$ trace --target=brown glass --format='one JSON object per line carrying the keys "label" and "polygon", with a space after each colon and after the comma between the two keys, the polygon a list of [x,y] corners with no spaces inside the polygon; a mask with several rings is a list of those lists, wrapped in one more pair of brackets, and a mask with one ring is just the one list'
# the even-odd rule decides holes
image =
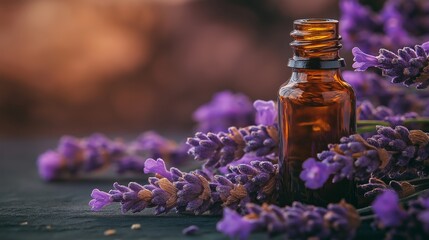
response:
{"label": "brown glass", "polygon": [[[326,205],[331,202],[337,202],[344,198],[351,203],[355,203],[355,188],[353,182],[346,180],[334,184],[329,182],[322,188],[318,190],[312,190],[305,188],[304,183],[299,176],[302,169],[302,163],[310,157],[317,157],[317,153],[327,149],[328,143],[338,143],[341,137],[355,133],[356,128],[355,101],[355,95],[351,86],[342,79],[340,70],[336,68],[325,69],[317,68],[293,68],[292,78],[280,87],[278,99],[280,136],[280,161],[279,202],[283,205],[298,201],[311,204]],[[338,21],[326,19],[307,19],[294,21],[294,30],[290,35],[295,39],[291,44],[294,50],[294,60],[312,60],[313,63],[319,61],[332,61],[339,60],[338,51],[341,47],[338,31]]]}

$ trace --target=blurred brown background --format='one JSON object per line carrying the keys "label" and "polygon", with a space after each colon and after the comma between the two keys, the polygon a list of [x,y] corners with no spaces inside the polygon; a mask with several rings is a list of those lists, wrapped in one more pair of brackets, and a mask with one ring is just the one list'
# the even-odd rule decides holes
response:
{"label": "blurred brown background", "polygon": [[39,135],[56,136],[60,134],[85,134],[96,131],[109,132],[131,132],[155,129],[164,132],[177,129],[188,130],[193,126],[191,114],[199,105],[208,101],[215,92],[226,89],[242,92],[254,99],[275,99],[278,87],[286,80],[290,73],[286,66],[287,58],[291,56],[289,33],[292,27],[292,20],[297,18],[320,17],[338,18],[338,2],[334,0],[139,0],[72,0],[68,1],[48,0],[37,1],[25,0],[2,0],[0,4],[0,136],[28,136]]}

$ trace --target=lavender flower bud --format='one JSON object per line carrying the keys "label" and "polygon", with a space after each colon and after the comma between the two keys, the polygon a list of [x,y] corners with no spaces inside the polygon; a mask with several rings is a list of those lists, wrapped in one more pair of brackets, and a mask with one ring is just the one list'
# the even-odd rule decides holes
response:
{"label": "lavender flower bud", "polygon": [[409,86],[416,83],[416,89],[423,89],[429,86],[429,60],[428,53],[421,45],[417,45],[412,49],[407,47],[398,50],[398,55],[395,54],[385,49],[381,49],[379,56],[373,56],[365,53],[356,47],[352,50],[355,62],[352,66],[359,71],[363,71],[370,67],[376,67],[382,70],[383,75],[391,77],[393,83],[404,83],[404,85]]}
{"label": "lavender flower bud", "polygon": [[272,101],[268,101],[256,100],[253,105],[256,110],[256,119],[255,121],[257,125],[261,125],[270,126],[275,125],[277,122],[277,111],[276,104]]}
{"label": "lavender flower bud", "polygon": [[112,203],[113,201],[112,195],[111,195],[108,193],[101,191],[97,189],[94,189],[91,194],[92,199],[93,198],[89,203],[90,206],[93,211],[98,211],[102,209],[104,207]]}

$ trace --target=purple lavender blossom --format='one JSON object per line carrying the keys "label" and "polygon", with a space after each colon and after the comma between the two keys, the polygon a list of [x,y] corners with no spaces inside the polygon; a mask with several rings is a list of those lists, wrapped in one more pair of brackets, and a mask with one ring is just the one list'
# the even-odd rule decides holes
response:
{"label": "purple lavender blossom", "polygon": [[377,198],[373,204],[373,210],[376,216],[375,226],[380,229],[386,231],[386,239],[426,239],[429,235],[429,223],[428,219],[429,207],[429,193],[426,191],[421,194],[417,199],[408,201],[404,206],[399,205],[398,196],[393,191],[387,191],[377,197]]}
{"label": "purple lavender blossom", "polygon": [[168,163],[169,161],[173,166],[177,166],[188,160],[187,152],[189,149],[188,145],[181,143],[179,144],[173,141],[162,136],[156,132],[152,131],[148,131],[141,134],[137,139],[133,141],[127,146],[126,150],[129,155],[134,155],[141,156],[145,158],[161,158],[166,159]]}
{"label": "purple lavender blossom", "polygon": [[390,0],[386,2],[381,13],[382,18],[385,25],[384,29],[389,37],[395,37],[395,41],[398,45],[409,46],[428,39],[429,23],[428,17],[429,11],[429,6],[425,0]]}
{"label": "purple lavender blossom", "polygon": [[368,72],[344,71],[342,73],[345,80],[352,86],[356,93],[356,97],[359,101],[366,100],[370,100],[380,105],[386,105],[386,102],[380,102],[387,98],[388,102],[397,92],[394,88],[400,88],[391,85],[382,80],[380,76],[374,73]]}
{"label": "purple lavender blossom", "polygon": [[116,172],[120,174],[122,174],[128,172],[139,172],[144,169],[144,158],[143,158],[139,156],[122,156],[116,163]]}
{"label": "purple lavender blossom", "polygon": [[399,199],[397,195],[394,191],[386,191],[376,198],[376,200],[372,204],[372,208],[377,217],[381,224],[385,227],[398,227],[405,218],[406,214],[399,206]]}
{"label": "purple lavender blossom", "polygon": [[354,47],[352,50],[353,56],[354,54],[354,59],[352,59],[356,62],[353,64],[353,68],[354,68],[358,71],[364,71],[368,69],[370,67],[378,66],[379,62],[378,58],[376,56],[370,55],[365,53],[357,47]]}
{"label": "purple lavender blossom", "polygon": [[367,6],[362,5],[358,0],[341,0],[340,3],[341,16],[340,33],[343,38],[344,45],[348,50],[355,46],[358,46],[366,50],[372,50],[386,45],[390,46],[393,42],[384,34],[383,27],[383,22],[381,18]]}
{"label": "purple lavender blossom", "polygon": [[190,212],[196,214],[201,214],[208,211],[212,204],[211,199],[210,178],[206,174],[202,172],[196,171],[197,172],[184,173],[182,177],[178,181],[173,184],[177,189],[177,204],[176,209],[180,212]]}
{"label": "purple lavender blossom", "polygon": [[165,162],[164,163],[163,159],[159,158],[157,160],[151,159],[153,158],[148,158],[144,163],[144,173],[148,174],[149,173],[159,174],[161,176],[166,178],[171,181],[172,179],[172,174],[166,169]]}
{"label": "purple lavender blossom", "polygon": [[[57,148],[59,153],[63,156],[70,161],[73,159],[77,158],[80,153],[81,155],[81,149],[80,144],[81,146],[80,140],[74,137],[70,136],[63,136],[59,141],[58,148]],[[97,136],[95,133],[93,136]]]}
{"label": "purple lavender blossom", "polygon": [[215,94],[210,102],[199,107],[193,114],[193,118],[197,123],[197,130],[203,132],[212,132],[216,133],[222,131],[226,131],[230,126],[241,127],[254,124],[254,110],[251,102],[248,97],[240,93],[234,94],[229,91],[224,91]]}
{"label": "purple lavender blossom", "polygon": [[[53,169],[52,162],[46,160],[47,156],[53,157],[57,158],[57,166],[54,171],[51,171],[49,179],[45,176],[41,175],[45,180],[54,180],[70,176],[74,176],[80,173],[89,172],[101,169],[112,162],[118,161],[118,159],[124,155],[123,145],[119,142],[114,142],[100,134],[94,134],[86,138],[79,139],[69,136],[65,136],[60,139],[58,147],[55,151],[48,151],[48,155],[43,154],[39,157],[39,161],[38,163],[39,169]],[[126,168],[123,164],[119,169]]]}
{"label": "purple lavender blossom", "polygon": [[256,227],[256,222],[253,220],[244,218],[239,214],[235,211],[228,208],[224,208],[223,216],[222,220],[217,223],[217,230],[232,238],[243,240],[247,239],[250,234]]}
{"label": "purple lavender blossom", "polygon": [[413,49],[409,47],[404,47],[403,49],[399,49],[397,54],[385,49],[380,49],[378,56],[373,56],[365,53],[356,47],[352,50],[355,62],[352,66],[358,71],[364,71],[370,67],[376,67],[382,70],[383,75],[388,76],[392,78],[392,83],[402,83],[407,86],[415,84],[417,89],[423,89],[429,86],[429,59],[428,54],[421,45],[416,45]]}
{"label": "purple lavender blossom", "polygon": [[428,34],[429,30],[429,21],[427,17],[429,13],[429,7],[426,1],[422,0],[386,0],[381,7],[374,7],[369,5],[377,5],[377,1],[341,0],[340,3],[341,17],[340,32],[343,37],[346,48],[358,47],[368,52],[372,52],[382,47],[389,49],[395,49],[404,46],[411,46],[427,40],[429,38]]}
{"label": "purple lavender blossom", "polygon": [[99,211],[100,210],[104,207],[111,204],[113,202],[112,200],[112,196],[109,194],[105,192],[101,191],[97,189],[94,189],[91,194],[91,196],[93,199],[89,202],[89,206],[91,206],[91,210],[95,211]]}
{"label": "purple lavender blossom", "polygon": [[270,126],[275,125],[277,122],[277,109],[275,104],[274,101],[270,101],[256,100],[253,105],[256,110],[256,117],[255,122],[257,125],[261,125]]}
{"label": "purple lavender blossom", "polygon": [[[371,72],[353,71],[344,71],[343,76],[346,81],[351,84],[356,94],[358,101],[357,105],[361,105],[364,101],[368,101],[375,106],[385,106],[390,109],[393,115],[402,115],[408,112],[416,112],[423,116],[429,116],[429,108],[427,107],[429,103],[429,97],[425,91],[421,91],[409,89],[405,92],[403,87],[397,85],[393,85],[386,81],[379,75]],[[361,117],[360,119],[370,119]],[[424,112],[426,108],[428,112]]]}
{"label": "purple lavender blossom", "polygon": [[422,159],[426,159],[429,154],[429,150],[427,142],[417,142],[413,141],[415,136],[419,136],[419,139],[424,138],[425,134],[424,132],[412,130],[411,132],[406,128],[402,126],[398,126],[393,129],[389,127],[377,127],[377,134],[367,139],[368,143],[377,148],[382,148],[390,152],[391,158],[385,165],[383,171],[380,172],[378,176],[382,178],[399,180],[403,180],[427,176],[427,171],[426,166],[422,163]]}
{"label": "purple lavender blossom", "polygon": [[247,239],[251,232],[262,231],[266,231],[271,235],[284,234],[284,238],[291,239],[351,239],[353,238],[360,223],[359,216],[356,210],[350,205],[344,202],[337,204],[330,204],[327,208],[323,208],[310,205],[305,205],[295,201],[291,206],[281,208],[275,205],[271,205],[265,204],[262,206],[250,203],[246,205],[245,216],[240,216],[236,211],[225,208],[223,219],[218,223],[217,230],[232,238]]}
{"label": "purple lavender blossom", "polygon": [[64,160],[63,160],[61,155],[54,151],[47,151],[39,156],[37,163],[38,167],[38,170],[39,174],[44,180],[49,181],[56,179],[60,173],[63,163],[64,165]]}
{"label": "purple lavender blossom", "polygon": [[305,180],[305,186],[310,189],[317,189],[322,187],[325,182],[326,182],[330,175],[330,173],[327,165],[324,164],[315,160],[314,158],[311,158],[304,162],[303,167],[303,171],[301,172],[300,177],[304,182]]}

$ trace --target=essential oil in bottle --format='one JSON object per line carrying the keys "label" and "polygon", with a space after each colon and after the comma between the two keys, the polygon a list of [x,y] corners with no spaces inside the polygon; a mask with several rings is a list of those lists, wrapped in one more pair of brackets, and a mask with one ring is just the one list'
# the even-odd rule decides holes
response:
{"label": "essential oil in bottle", "polygon": [[345,65],[344,61],[339,55],[339,50],[341,46],[337,20],[327,19],[303,19],[294,21],[294,30],[290,33],[294,40],[291,44],[295,55],[289,61],[288,66],[293,69],[290,79],[280,87],[278,96],[280,140],[280,157],[279,201],[281,205],[289,204],[295,201],[324,206],[331,202],[339,202],[342,198],[355,205],[355,186],[352,181],[344,180],[334,184],[329,180],[321,189],[315,190],[307,189],[299,177],[303,162],[310,157],[316,158],[318,153],[326,149],[329,143],[338,143],[341,137],[354,134],[356,130],[355,95],[351,86],[343,80],[339,69]]}

